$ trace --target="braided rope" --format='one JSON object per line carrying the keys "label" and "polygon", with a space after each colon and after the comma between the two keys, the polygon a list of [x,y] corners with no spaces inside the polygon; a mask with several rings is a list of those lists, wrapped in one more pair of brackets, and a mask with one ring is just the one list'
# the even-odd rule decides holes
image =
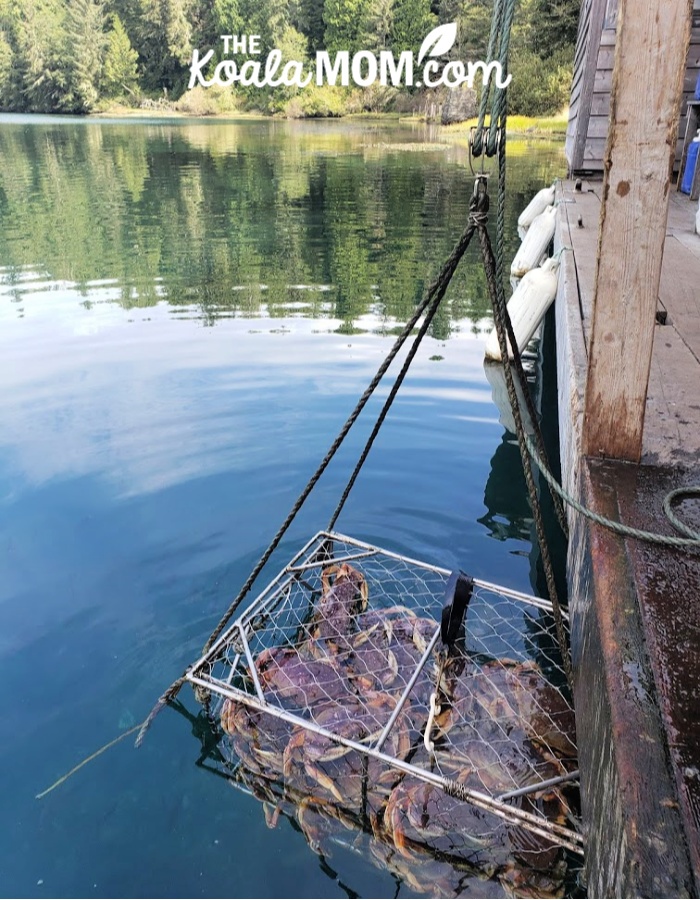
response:
{"label": "braided rope", "polygon": [[588,519],[622,536],[634,538],[659,545],[695,550],[700,549],[700,533],[692,529],[672,512],[672,504],[682,498],[691,497],[700,497],[700,486],[691,486],[674,490],[668,493],[664,500],[664,512],[675,528],[689,536],[684,538],[638,529],[610,519],[594,512],[579,502],[558,483],[549,469],[541,459],[529,437],[525,435],[525,442],[530,456],[551,488],[571,507]]}
{"label": "braided rope", "polygon": [[[450,282],[459,261],[454,253],[441,273],[440,283],[420,329],[379,415],[340,500],[328,524],[327,531],[332,531],[369,453],[398,391],[401,386],[419,346],[429,327]],[[464,233],[464,250],[465,252],[478,223],[474,197],[470,205],[470,217],[468,226]]]}
{"label": "braided rope", "polygon": [[[350,415],[319,466],[297,499],[285,520],[239,592],[222,617],[203,648],[203,654],[207,653],[224,629],[238,607],[250,590],[256,579],[274,552],[302,506],[342,443],[394,359],[424,312],[429,309],[427,326],[424,322],[409,354],[412,359],[449,284],[458,264],[468,247],[475,230],[475,224],[471,219],[450,255],[427,290],[423,299],[405,326]],[[136,741],[136,747],[140,746],[150,726],[160,711],[175,699],[186,680],[187,669],[160,697],[144,722]],[[372,436],[351,479],[351,487],[379,429],[376,424]],[[337,517],[349,493],[347,488],[332,521]],[[381,412],[379,426],[383,421],[390,405],[390,401]],[[400,376],[402,382],[408,367],[405,363]],[[392,402],[398,388],[396,385],[389,396]]]}
{"label": "braided rope", "polygon": [[[557,636],[564,669],[569,684],[573,689],[573,674],[564,620],[555,581],[553,564],[550,556],[542,512],[526,442],[527,438],[508,354],[508,331],[512,329],[502,286],[497,277],[497,265],[487,228],[482,224],[478,229],[483,261],[491,302],[508,395],[516,427],[516,433],[539,545],[549,597],[552,604]],[[514,358],[519,358],[517,343],[513,336],[512,341]],[[482,207],[488,208],[488,195],[483,191]],[[524,392],[527,397],[527,387]]]}

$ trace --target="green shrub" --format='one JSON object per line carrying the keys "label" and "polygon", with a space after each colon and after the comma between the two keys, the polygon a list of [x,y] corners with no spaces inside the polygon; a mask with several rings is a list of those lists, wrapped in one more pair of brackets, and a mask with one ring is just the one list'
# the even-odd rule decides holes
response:
{"label": "green shrub", "polygon": [[231,88],[217,86],[205,87],[198,85],[184,93],[175,104],[177,111],[196,117],[214,115],[225,115],[235,112],[237,108],[235,95]]}
{"label": "green shrub", "polygon": [[545,60],[528,50],[519,50],[514,54],[510,67],[512,78],[508,91],[510,113],[533,117],[554,115],[568,102],[572,75],[572,50],[559,51],[549,59]]}
{"label": "green shrub", "polygon": [[347,112],[352,114],[367,113],[378,113],[392,111],[399,91],[396,87],[376,83],[364,88],[352,89],[347,99]]}
{"label": "green shrub", "polygon": [[346,114],[345,100],[347,91],[343,88],[326,85],[319,86],[312,85],[300,90],[287,104],[284,111],[287,118],[306,118],[339,117]]}

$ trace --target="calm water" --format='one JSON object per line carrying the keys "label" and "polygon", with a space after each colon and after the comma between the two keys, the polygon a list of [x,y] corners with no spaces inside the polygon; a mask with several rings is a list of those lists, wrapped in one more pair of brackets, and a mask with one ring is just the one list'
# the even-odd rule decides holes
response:
{"label": "calm water", "polygon": [[[89,122],[0,116],[0,658],[5,710],[0,742],[1,815],[0,890],[6,896],[412,896],[409,889],[347,848],[322,861],[284,818],[273,831],[266,827],[260,804],[195,764],[202,749],[189,721],[169,709],[160,715],[140,752],[127,739],[41,801],[33,797],[85,756],[144,717],[156,696],[191,662],[268,542],[391,344],[391,334],[405,319],[464,226],[472,183],[464,148],[438,145],[424,129],[361,123],[215,122]],[[488,299],[475,254],[464,262],[337,526],[346,532],[420,558],[529,591],[536,577],[530,518],[517,450],[501,424],[482,367],[484,329],[489,327]],[[365,416],[320,483],[275,558],[277,567],[327,522],[369,427]],[[513,253],[515,219],[531,194],[566,169],[560,145],[511,143],[508,210]],[[198,709],[188,689],[181,696],[193,716]]]}

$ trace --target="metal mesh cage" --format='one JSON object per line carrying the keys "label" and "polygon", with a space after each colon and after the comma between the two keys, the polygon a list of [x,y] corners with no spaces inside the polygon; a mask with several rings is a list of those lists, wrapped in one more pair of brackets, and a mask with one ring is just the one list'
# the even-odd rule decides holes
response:
{"label": "metal mesh cage", "polygon": [[292,815],[316,849],[327,837],[351,830],[364,835],[368,852],[417,888],[436,892],[435,870],[446,866],[453,874],[447,896],[465,871],[498,879],[517,893],[556,893],[562,885],[566,853],[581,853],[582,842],[566,791],[577,773],[574,721],[554,635],[549,602],[474,579],[463,627],[449,647],[442,643],[440,623],[450,572],[335,533],[321,532],[310,541],[188,672],[188,680],[214,698],[212,709],[224,733],[222,754],[236,767],[236,780],[274,808]]}

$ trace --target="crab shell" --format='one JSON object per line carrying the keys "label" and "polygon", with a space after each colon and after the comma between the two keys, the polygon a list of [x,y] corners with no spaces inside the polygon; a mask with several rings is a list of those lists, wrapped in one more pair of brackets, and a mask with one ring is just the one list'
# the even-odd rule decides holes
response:
{"label": "crab shell", "polygon": [[[298,727],[293,731],[284,753],[283,769],[286,786],[308,793],[353,813],[363,808],[371,815],[377,813],[401,776],[393,767],[337,740]],[[379,738],[395,707],[397,701],[389,695],[369,691],[361,701],[357,696],[342,707],[331,703],[314,712],[315,723],[335,735],[357,743],[372,744]],[[406,720],[399,716],[382,749],[390,756],[405,760],[410,750],[409,730]]]}
{"label": "crab shell", "polygon": [[255,663],[263,692],[267,700],[286,709],[301,712],[312,709],[319,704],[330,701],[342,703],[352,694],[352,688],[335,661],[331,658],[307,659],[301,650],[293,647],[275,647],[262,652]]}
{"label": "crab shell", "polygon": [[283,754],[291,732],[291,726],[283,720],[252,708],[243,703],[226,698],[220,713],[221,727],[229,737],[231,746],[235,754],[254,775],[273,780],[278,779],[283,765]]}
{"label": "crab shell", "polygon": [[543,747],[552,758],[573,760],[576,756],[574,712],[559,691],[548,682],[535,662],[517,662],[506,660],[494,660],[475,670],[467,667],[461,672],[459,666],[448,668],[441,683],[441,691],[445,700],[446,713],[438,723],[445,734],[462,722],[490,721],[499,724],[504,736],[510,736],[513,741],[529,740]]}
{"label": "crab shell", "polygon": [[357,831],[359,827],[356,821],[343,814],[335,807],[326,803],[322,797],[306,796],[301,799],[296,809],[296,818],[300,828],[311,848],[317,854],[327,857],[332,856],[331,843],[349,832]]}
{"label": "crab shell", "polygon": [[[408,860],[415,859],[417,854],[430,854],[462,868],[465,864],[487,878],[497,877],[511,893],[517,896],[558,896],[566,869],[561,848],[547,839],[508,823],[495,814],[479,809],[468,802],[451,797],[438,787],[408,775],[393,791],[386,806],[383,823],[399,854]],[[467,770],[457,780],[468,785],[470,774]]]}
{"label": "crab shell", "polygon": [[508,860],[510,853],[505,826],[501,819],[464,801],[453,798],[440,788],[412,776],[406,776],[391,794],[384,813],[384,825],[399,853],[411,859],[417,849],[461,861],[481,870],[489,877]]}
{"label": "crab shell", "polygon": [[[344,667],[358,690],[388,691],[400,697],[414,673],[437,627],[433,620],[418,617],[405,607],[398,606],[387,610],[368,611],[357,617],[356,623],[358,631],[351,640],[348,655]],[[428,663],[421,671],[412,691],[414,705],[422,704],[427,709],[431,692],[434,688],[436,672],[434,663]]]}
{"label": "crab shell", "polygon": [[[370,853],[376,865],[387,870],[402,881],[410,890],[439,898],[448,898],[474,896],[482,898],[501,897],[502,893],[497,882],[490,882],[484,873],[469,866],[455,861],[436,858],[425,849],[416,847],[410,855],[398,852],[389,835],[384,834],[370,839]],[[474,889],[473,882],[478,879],[478,888]]]}
{"label": "crab shell", "polygon": [[[310,632],[311,640],[322,646],[322,651],[330,655],[337,653],[347,652],[350,638],[355,630],[354,619],[367,608],[368,596],[368,585],[362,573],[348,564],[344,564],[326,567],[321,574],[322,593]],[[331,585],[331,575],[336,575]]]}

